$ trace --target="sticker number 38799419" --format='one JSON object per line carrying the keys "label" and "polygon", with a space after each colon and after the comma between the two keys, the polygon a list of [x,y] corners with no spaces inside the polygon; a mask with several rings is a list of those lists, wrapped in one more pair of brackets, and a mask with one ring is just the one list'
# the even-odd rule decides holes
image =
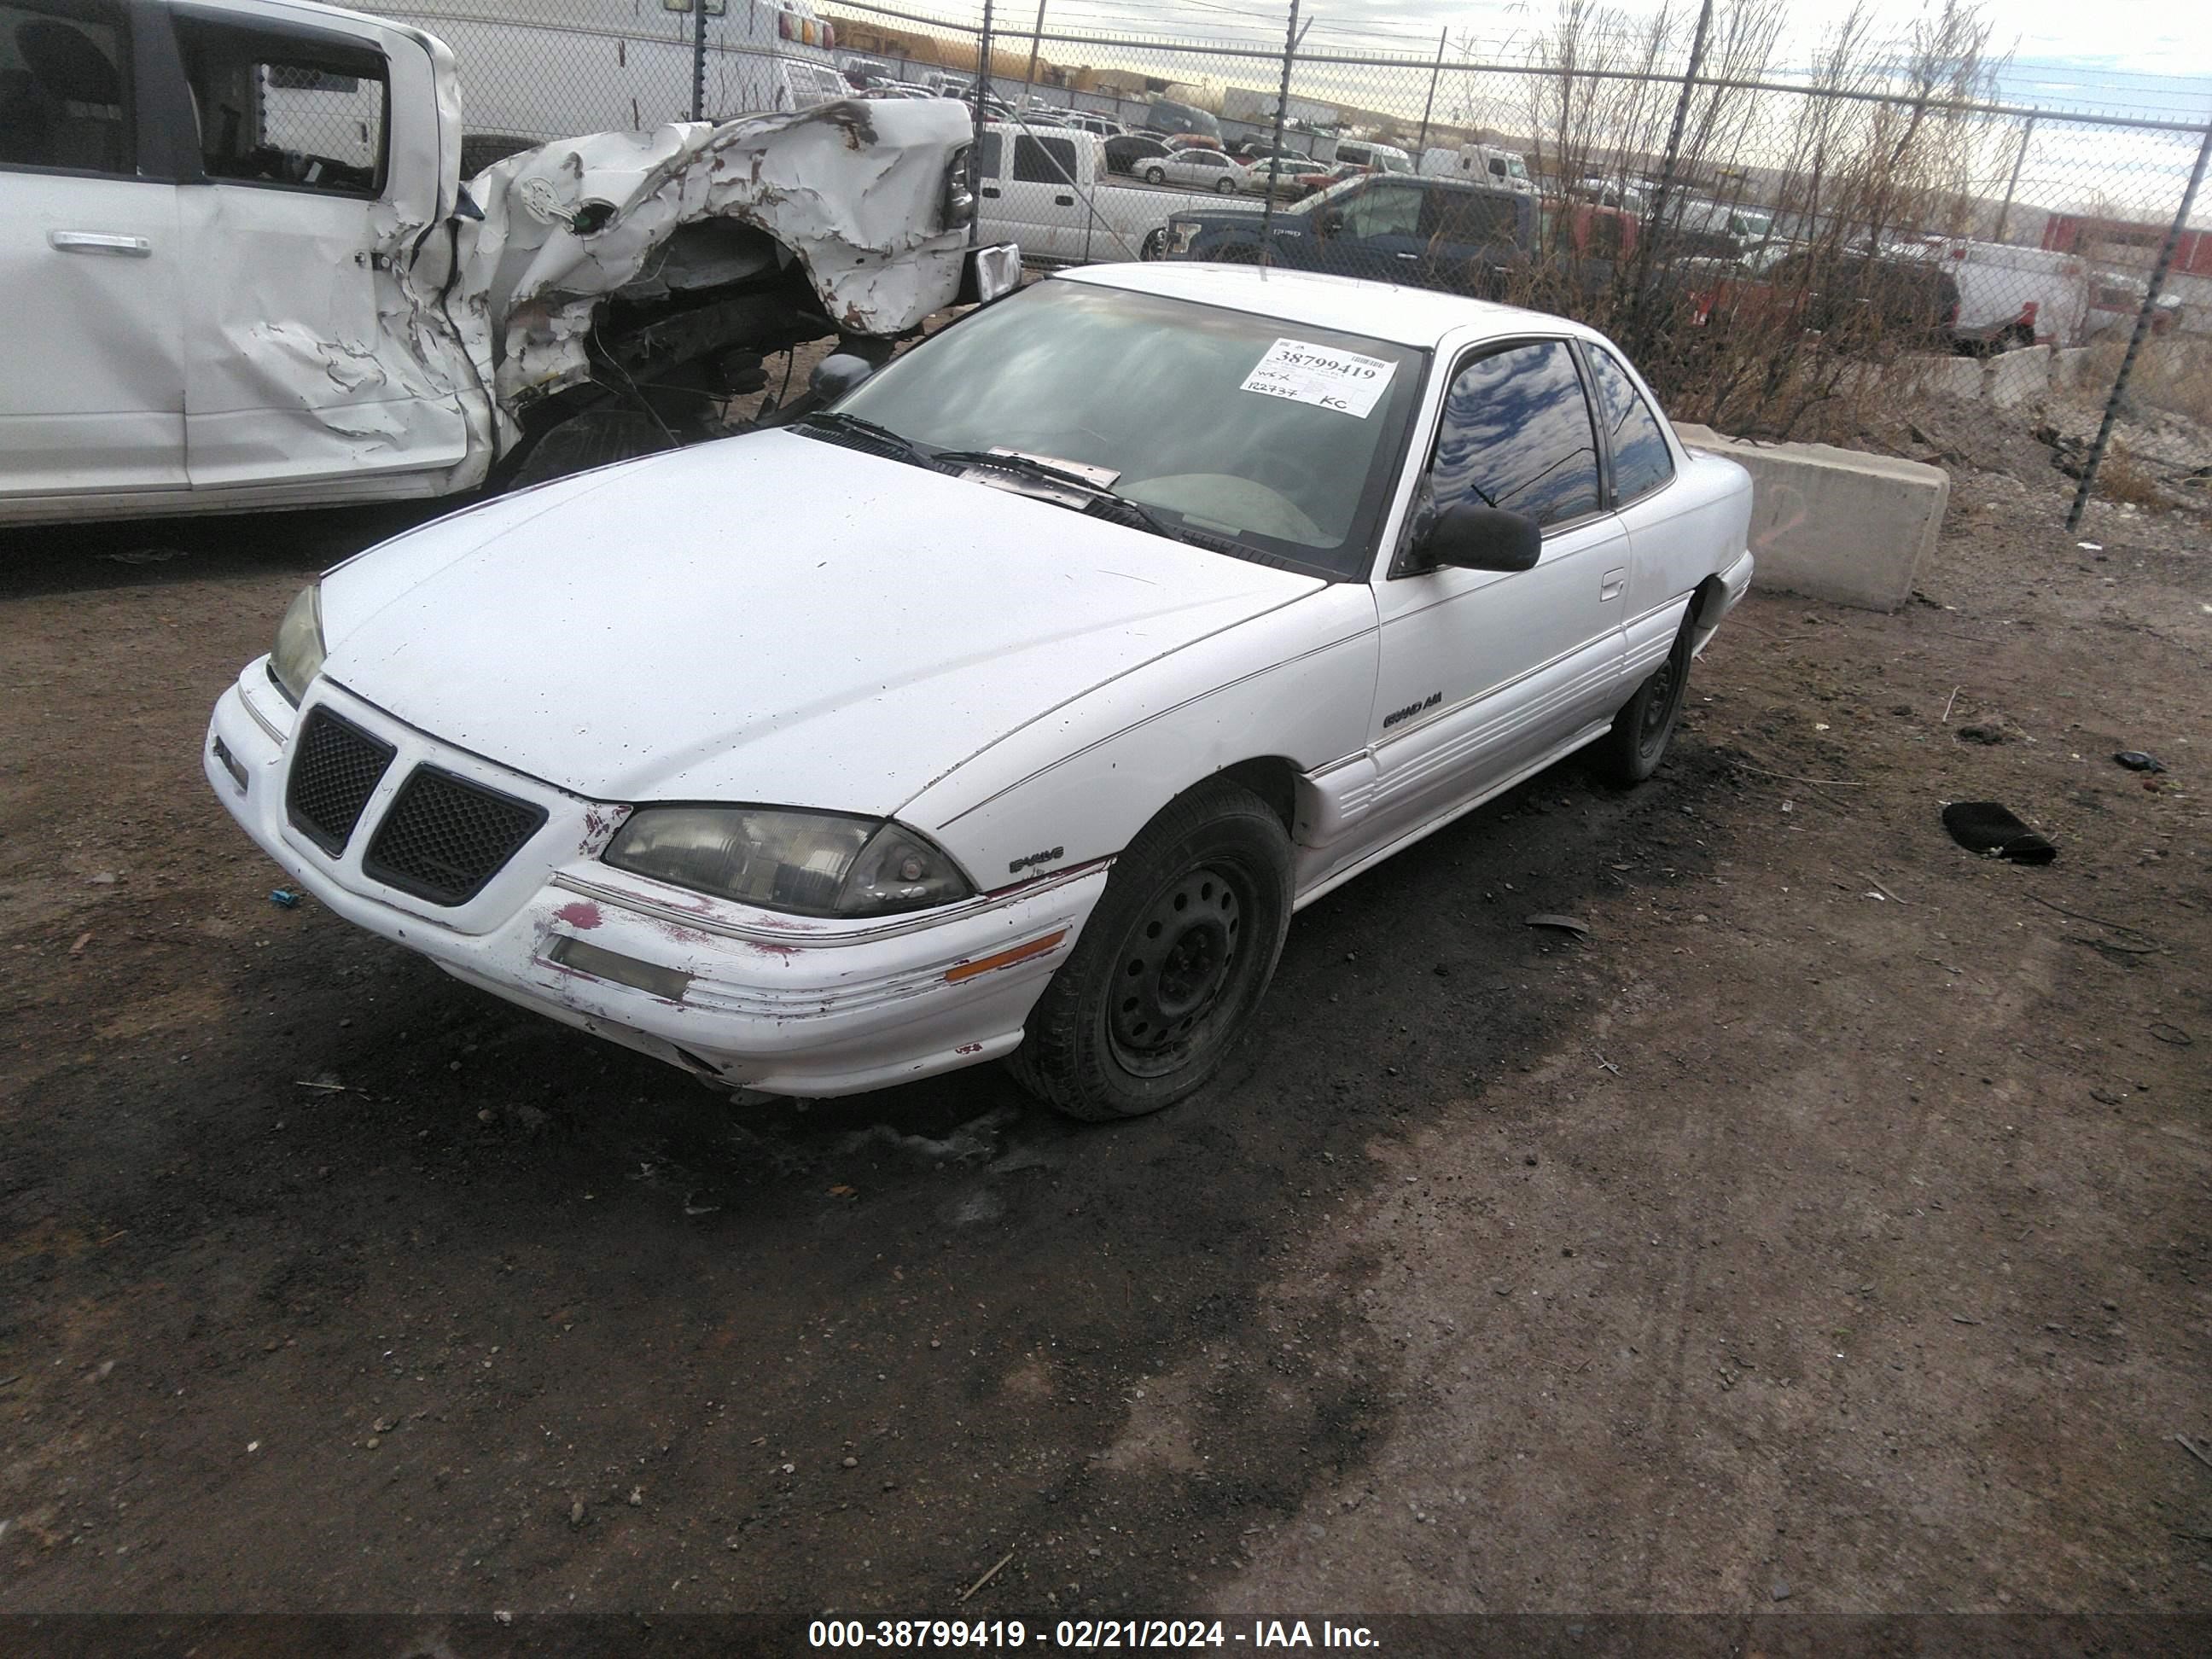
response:
{"label": "sticker number 38799419", "polygon": [[1240,390],[1292,400],[1360,418],[1368,416],[1390,384],[1396,365],[1389,361],[1285,338],[1277,338],[1242,385]]}

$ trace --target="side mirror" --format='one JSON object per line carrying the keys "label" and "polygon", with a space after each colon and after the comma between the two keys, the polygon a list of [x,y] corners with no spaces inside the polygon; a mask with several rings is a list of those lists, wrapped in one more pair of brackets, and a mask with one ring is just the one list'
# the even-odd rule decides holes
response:
{"label": "side mirror", "polygon": [[1341,233],[1345,225],[1344,215],[1340,210],[1329,210],[1323,212],[1318,219],[1316,228],[1318,235],[1324,239],[1336,236]]}
{"label": "side mirror", "polygon": [[860,356],[839,351],[822,360],[810,374],[809,389],[825,404],[834,403],[872,375],[876,366]]}
{"label": "side mirror", "polygon": [[1536,523],[1527,516],[1472,502],[1461,502],[1435,516],[1416,550],[1421,564],[1509,573],[1524,571],[1535,567],[1540,555],[1541,532]]}

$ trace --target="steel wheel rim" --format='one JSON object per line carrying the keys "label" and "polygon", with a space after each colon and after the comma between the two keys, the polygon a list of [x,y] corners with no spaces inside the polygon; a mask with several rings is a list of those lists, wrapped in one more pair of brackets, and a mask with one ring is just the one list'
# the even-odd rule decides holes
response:
{"label": "steel wheel rim", "polygon": [[1644,707],[1638,731],[1638,745],[1647,752],[1655,743],[1663,738],[1672,724],[1677,681],[1675,666],[1671,658],[1653,674],[1651,694]]}
{"label": "steel wheel rim", "polygon": [[1252,905],[1249,883],[1234,869],[1210,864],[1194,866],[1163,887],[1126,937],[1118,953],[1105,1024],[1108,1040],[1117,1063],[1136,1076],[1158,1077],[1177,1070],[1212,1039],[1220,1029],[1219,1015],[1249,955],[1244,937]]}

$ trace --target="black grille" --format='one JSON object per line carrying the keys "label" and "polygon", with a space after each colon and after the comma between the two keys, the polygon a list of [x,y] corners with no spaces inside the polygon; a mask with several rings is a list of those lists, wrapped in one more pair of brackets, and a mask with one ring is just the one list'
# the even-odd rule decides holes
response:
{"label": "black grille", "polygon": [[287,807],[289,822],[333,858],[342,853],[369,799],[394,757],[394,746],[373,737],[325,708],[318,707],[308,714],[296,739],[288,781]]}
{"label": "black grille", "polygon": [[363,860],[363,872],[380,882],[441,905],[459,905],[477,895],[548,817],[545,809],[487,788],[434,767],[423,764],[409,775],[380,824]]}

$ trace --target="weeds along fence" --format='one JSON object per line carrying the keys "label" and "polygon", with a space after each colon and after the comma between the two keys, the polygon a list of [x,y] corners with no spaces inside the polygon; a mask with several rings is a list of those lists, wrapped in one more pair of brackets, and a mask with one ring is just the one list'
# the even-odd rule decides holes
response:
{"label": "weeds along fence", "polygon": [[[1142,35],[1098,29],[1099,0],[1018,0],[950,17],[900,0],[432,0],[368,8],[421,23],[456,47],[471,129],[525,138],[805,106],[868,85],[875,94],[951,92],[987,120],[1017,123],[1022,161],[1055,195],[1071,119],[1090,114],[1152,136],[1103,150],[1133,190],[1153,170],[1188,190],[1210,183],[1152,150],[1188,131],[1215,146],[1285,158],[1238,176],[1215,207],[1247,215],[1251,234],[1208,238],[1209,255],[1394,277],[1573,315],[1624,343],[1677,416],[1747,435],[1849,437],[1907,387],[1991,404],[2056,402],[2100,429],[2075,447],[2078,518],[2129,394],[2190,414],[2212,359],[2212,232],[2189,224],[2212,139],[2212,112],[2180,104],[2118,113],[2006,97],[2008,64],[1988,52],[1991,17],[1957,0],[1887,33],[1874,12],[1851,12],[1810,52],[1785,34],[1784,0],[1710,0],[1642,21],[1577,0],[1503,52],[1445,32],[1426,40],[1261,8],[1148,0],[1109,9],[1146,20]],[[1143,216],[1143,202],[1079,194],[1100,221]],[[1024,236],[1014,186],[986,209]],[[1188,204],[1164,198],[1139,246],[1164,252],[1150,234]],[[1124,234],[1085,238],[1101,257],[1123,258]],[[1438,191],[1413,179],[1445,176],[1481,189]]]}

